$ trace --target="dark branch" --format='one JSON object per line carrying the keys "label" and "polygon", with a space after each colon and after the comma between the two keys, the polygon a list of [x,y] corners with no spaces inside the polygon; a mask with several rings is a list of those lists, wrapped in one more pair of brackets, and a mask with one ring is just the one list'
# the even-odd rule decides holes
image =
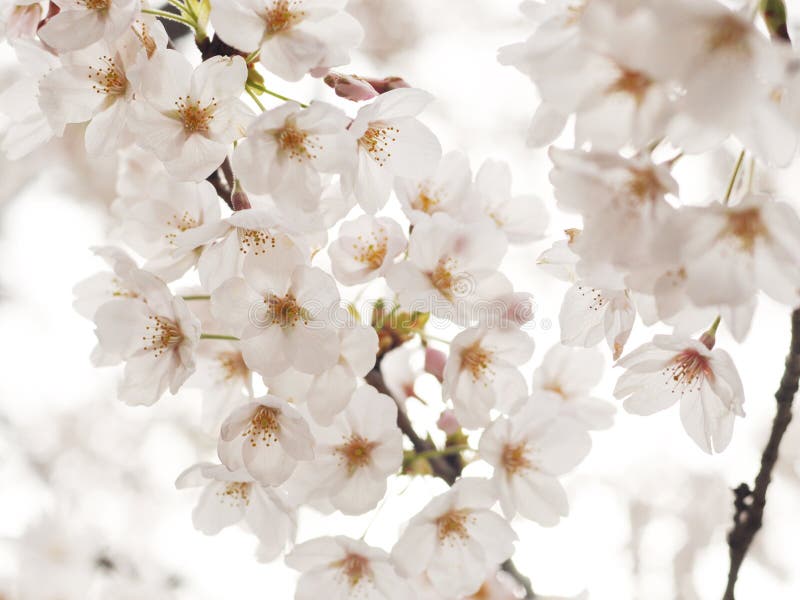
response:
{"label": "dark branch", "polygon": [[800,379],[800,309],[796,309],[792,314],[792,334],[789,354],[786,359],[784,373],[778,390],[775,395],[777,408],[768,442],[762,454],[761,466],[752,489],[745,483],[740,484],[734,491],[734,526],[727,536],[730,552],[730,567],[725,594],[722,600],[735,600],[734,591],[740,568],[756,534],[762,526],[763,515],[766,504],[766,494],[771,481],[772,472],[778,459],[778,452],[781,441],[792,418],[792,405]]}

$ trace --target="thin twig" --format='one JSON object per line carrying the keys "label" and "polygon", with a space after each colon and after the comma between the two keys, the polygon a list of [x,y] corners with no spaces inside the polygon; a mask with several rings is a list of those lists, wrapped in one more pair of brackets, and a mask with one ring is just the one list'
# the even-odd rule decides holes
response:
{"label": "thin twig", "polygon": [[766,503],[766,496],[772,473],[778,458],[779,445],[792,418],[792,405],[800,380],[800,307],[791,314],[792,332],[790,350],[785,363],[785,369],[775,398],[777,402],[777,408],[768,442],[762,454],[761,465],[752,490],[746,483],[740,484],[734,491],[734,525],[728,535],[728,542],[730,550],[730,567],[725,593],[722,600],[735,600],[734,591],[740,568],[754,537],[761,527]]}

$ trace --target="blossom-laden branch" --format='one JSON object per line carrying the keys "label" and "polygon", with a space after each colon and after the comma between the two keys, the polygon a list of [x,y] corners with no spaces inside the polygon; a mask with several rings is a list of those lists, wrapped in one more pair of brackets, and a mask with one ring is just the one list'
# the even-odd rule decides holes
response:
{"label": "blossom-laden branch", "polygon": [[[366,382],[380,392],[394,399],[397,405],[398,411],[397,424],[405,436],[409,439],[418,455],[425,455],[434,475],[444,480],[447,484],[452,486],[461,473],[461,461],[450,462],[448,457],[433,453],[436,449],[433,443],[426,439],[422,439],[414,429],[402,405],[387,387],[380,369],[380,360],[375,366],[365,377]],[[525,591],[525,599],[532,599],[536,597],[529,578],[520,572],[512,560],[508,559],[501,564],[500,568],[514,578]]]}
{"label": "blossom-laden branch", "polygon": [[796,309],[791,316],[792,332],[790,350],[786,360],[784,373],[775,396],[777,403],[777,411],[773,421],[770,436],[761,458],[761,466],[752,489],[745,483],[740,484],[734,491],[735,499],[734,525],[728,536],[731,560],[726,589],[723,600],[734,600],[734,590],[742,563],[756,534],[762,526],[767,491],[771,481],[772,472],[778,459],[778,450],[783,437],[792,418],[792,405],[800,380],[800,309]]}

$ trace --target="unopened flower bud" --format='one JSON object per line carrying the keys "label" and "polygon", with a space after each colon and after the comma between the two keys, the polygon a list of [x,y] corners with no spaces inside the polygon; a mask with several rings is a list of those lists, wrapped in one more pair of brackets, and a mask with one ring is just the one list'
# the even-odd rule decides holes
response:
{"label": "unopened flower bud", "polygon": [[424,367],[425,371],[435,376],[439,382],[442,382],[444,369],[448,356],[439,350],[427,346],[425,349],[425,362]]}
{"label": "unopened flower bud", "polygon": [[411,87],[403,78],[395,76],[391,76],[380,79],[367,79],[366,81],[376,90],[379,95],[395,89]]}
{"label": "unopened flower bud", "polygon": [[460,424],[456,417],[454,412],[450,410],[444,410],[437,421],[438,427],[449,436],[453,435],[460,430]]}
{"label": "unopened flower bud", "polygon": [[236,180],[231,198],[231,205],[234,211],[237,211],[252,208],[248,197],[237,180]]}
{"label": "unopened flower bud", "polygon": [[355,75],[348,75],[331,72],[324,77],[324,82],[333,89],[337,95],[354,102],[368,100],[377,96],[378,92],[365,80]]}

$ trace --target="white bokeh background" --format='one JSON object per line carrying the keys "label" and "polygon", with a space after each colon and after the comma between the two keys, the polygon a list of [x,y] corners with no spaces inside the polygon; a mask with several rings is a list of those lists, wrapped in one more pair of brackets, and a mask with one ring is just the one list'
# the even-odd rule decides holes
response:
{"label": "white bokeh background", "polygon": [[[191,389],[149,408],[124,406],[114,398],[119,371],[93,369],[88,358],[95,341],[91,324],[72,311],[72,285],[102,267],[88,247],[113,241],[108,205],[113,198],[114,162],[91,162],[80,156],[80,132],[75,139],[57,142],[18,163],[0,162],[0,417],[0,596],[27,577],[41,580],[18,600],[51,600],[74,597],[47,592],[46,571],[19,573],[20,558],[31,552],[64,559],[67,571],[78,571],[69,558],[100,539],[114,556],[126,556],[149,566],[142,576],[157,582],[174,575],[181,579],[173,597],[224,600],[236,597],[291,599],[296,575],[280,562],[263,565],[254,560],[254,537],[235,529],[210,538],[192,529],[190,513],[197,494],[174,490],[174,479],[185,466],[213,454],[214,443],[198,429],[199,395]],[[721,329],[717,344],[732,353],[745,385],[747,418],[737,422],[732,444],[721,456],[706,456],[683,432],[676,408],[644,419],[619,412],[614,428],[594,434],[590,457],[567,478],[572,514],[557,527],[548,530],[518,519],[513,524],[520,538],[514,562],[531,578],[536,592],[567,597],[588,589],[591,599],[715,599],[721,597],[727,568],[725,537],[732,511],[731,487],[753,479],[774,410],[774,398],[789,340],[789,309],[762,298],[748,340],[739,346]],[[533,86],[519,72],[496,63],[496,48],[525,38],[529,31],[513,0],[361,0],[351,3],[371,33],[349,71],[371,75],[398,75],[436,95],[437,101],[424,117],[447,149],[463,149],[476,169],[487,156],[510,162],[516,192],[540,195],[554,214],[547,241],[511,250],[503,267],[518,289],[533,292],[537,304],[534,359],[524,368],[527,379],[546,350],[558,340],[558,312],[565,285],[536,268],[536,257],[574,221],[554,211],[546,153],[525,147],[525,132],[537,100]],[[764,527],[742,571],[737,597],[743,600],[800,598],[800,473],[800,425],[794,423],[784,443],[778,474],[770,489]],[[302,511],[298,540],[341,532],[389,549],[403,523],[445,484],[436,480],[399,478],[391,481],[389,499],[375,512],[356,518]],[[680,160],[675,172],[686,202],[703,203],[724,189],[733,161],[734,148],[728,153]],[[757,185],[774,190],[800,209],[798,168],[758,176]],[[438,415],[435,385],[422,378],[417,391],[433,406],[408,405],[412,416],[422,427]],[[294,85],[267,81],[268,86],[294,97],[333,99],[332,92],[317,82]],[[596,395],[609,398],[617,375],[606,350],[607,373]],[[44,515],[51,515],[49,531],[39,537],[23,534]],[[647,341],[655,331],[638,323],[628,348]],[[10,82],[13,54],[3,46],[1,82]]]}

